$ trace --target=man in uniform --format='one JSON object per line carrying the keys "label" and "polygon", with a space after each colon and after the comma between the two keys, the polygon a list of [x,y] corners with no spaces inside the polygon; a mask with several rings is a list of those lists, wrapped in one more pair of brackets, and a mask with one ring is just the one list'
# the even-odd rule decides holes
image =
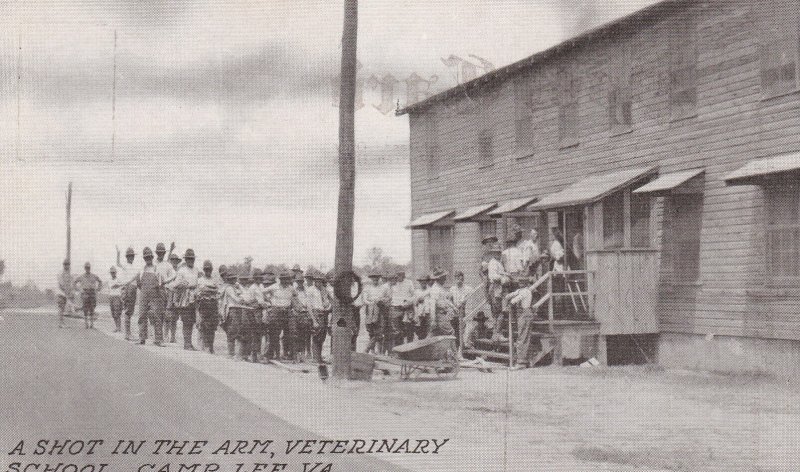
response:
{"label": "man in uniform", "polygon": [[312,327],[313,323],[310,311],[308,293],[305,284],[305,280],[302,273],[295,273],[295,281],[296,297],[291,316],[290,321],[289,331],[295,333],[295,360],[305,360],[311,352],[311,345]]}
{"label": "man in uniform", "polygon": [[59,313],[59,327],[63,327],[63,318],[67,309],[67,302],[71,304],[74,297],[74,287],[73,278],[70,269],[70,261],[66,258],[63,262],[63,271],[58,275],[57,284],[58,289],[57,296],[57,301]]}
{"label": "man in uniform", "polygon": [[184,341],[184,349],[192,351],[196,350],[192,343],[193,330],[196,319],[196,306],[195,301],[198,278],[198,271],[194,266],[195,258],[195,254],[192,248],[185,250],[184,259],[184,265],[178,268],[173,286],[175,293],[175,308],[182,323],[182,329]]}
{"label": "man in uniform", "polygon": [[440,269],[435,271],[431,276],[433,283],[430,288],[429,293],[431,320],[430,334],[433,336],[450,335],[454,334],[452,319],[456,313],[451,294],[444,286],[448,272]]}
{"label": "man in uniform", "polygon": [[508,285],[510,279],[499,259],[502,253],[499,247],[495,246],[488,251],[489,257],[487,268],[488,296],[488,300],[491,310],[493,321],[493,339],[500,340],[501,336],[502,318],[503,306],[502,302],[503,292],[503,287]]}
{"label": "man in uniform", "polygon": [[[155,252],[156,256],[155,266],[158,273],[164,281],[169,281],[174,278],[175,270],[170,262],[165,258],[166,252],[165,245],[159,241],[156,246]],[[162,295],[165,315],[164,318],[164,326],[162,329],[163,332],[167,333],[167,327],[169,323],[166,317],[166,307],[168,303],[168,291],[165,285],[162,289]],[[169,256],[171,256],[176,244],[173,242],[170,247]],[[165,338],[169,337],[165,333]]]}
{"label": "man in uniform", "polygon": [[110,267],[109,294],[109,302],[112,319],[114,320],[115,326],[114,332],[116,333],[121,331],[121,316],[123,308],[122,295],[122,287],[123,285],[117,277],[117,270],[115,266]]}
{"label": "man in uniform", "polygon": [[384,354],[383,331],[383,325],[388,317],[388,308],[391,303],[391,297],[387,286],[381,284],[381,274],[377,271],[373,271],[368,275],[370,282],[363,289],[362,295],[365,312],[365,323],[369,337],[369,343],[365,352],[373,352],[377,354]]}
{"label": "man in uniform", "polygon": [[236,341],[238,336],[241,323],[242,303],[240,295],[240,290],[236,283],[236,277],[232,270],[221,266],[220,269],[220,275],[223,280],[222,292],[220,297],[219,310],[222,317],[222,321],[221,325],[226,334],[228,353],[229,357],[234,358],[236,354]]}
{"label": "man in uniform", "polygon": [[201,349],[207,349],[209,353],[214,354],[214,343],[215,333],[219,322],[218,315],[218,289],[216,281],[212,278],[213,266],[209,259],[203,262],[203,273],[198,277],[196,299],[199,316],[198,329],[200,337],[200,343]]}
{"label": "man in uniform", "polygon": [[325,277],[320,273],[314,273],[312,276],[313,284],[307,288],[308,302],[312,317],[312,353],[314,362],[320,364],[323,362],[322,355],[322,348],[327,334],[328,318],[332,308],[331,301],[327,290],[325,286]]}
{"label": "man in uniform", "polygon": [[429,299],[429,289],[430,279],[428,275],[422,275],[416,279],[420,286],[415,291],[414,300],[414,330],[418,339],[425,339],[428,335],[430,326]]}
{"label": "man in uniform", "polygon": [[520,365],[526,367],[531,367],[530,364],[535,348],[536,339],[533,335],[533,325],[534,315],[532,309],[534,294],[531,288],[536,281],[536,278],[520,278],[520,288],[508,294],[504,298],[504,304],[510,310],[516,310],[519,314],[519,336],[516,345],[516,350],[517,360]]}
{"label": "man in uniform", "polygon": [[464,274],[459,271],[454,274],[455,283],[450,289],[451,295],[456,313],[452,320],[453,327],[456,333],[457,341],[460,345],[463,334],[465,324],[465,314],[467,298],[473,291],[472,287],[464,283]]}
{"label": "man in uniform", "polygon": [[139,344],[144,345],[148,336],[148,321],[152,324],[154,331],[154,345],[159,347],[163,345],[163,335],[162,331],[163,323],[163,305],[162,300],[163,280],[158,272],[153,262],[153,251],[148,247],[144,247],[142,256],[146,264],[134,279],[134,287],[138,287],[140,291],[139,322]]}
{"label": "man in uniform", "polygon": [[131,331],[131,320],[134,313],[137,295],[136,278],[139,271],[134,264],[135,252],[131,246],[126,251],[125,255],[126,261],[125,265],[120,263],[120,253],[117,249],[117,265],[120,270],[119,277],[122,284],[122,295],[125,326],[125,340],[132,340]]}
{"label": "man in uniform", "polygon": [[413,341],[414,318],[413,307],[413,303],[415,296],[415,291],[413,282],[405,277],[405,270],[398,270],[395,275],[395,281],[391,290],[391,319],[393,330],[395,334],[393,341],[393,345],[399,345],[404,343]]}
{"label": "man in uniform", "polygon": [[76,289],[80,291],[82,303],[82,309],[84,313],[85,329],[92,328],[95,314],[96,302],[96,293],[100,290],[102,283],[98,276],[91,272],[91,264],[87,261],[84,266],[85,272],[81,276],[77,277],[74,283]]}
{"label": "man in uniform", "polygon": [[257,267],[249,278],[246,273],[240,280],[241,291],[240,294],[242,304],[248,307],[242,313],[242,322],[243,332],[241,343],[243,354],[240,354],[244,360],[248,360],[254,362],[258,362],[261,354],[261,343],[262,333],[264,332],[263,313],[267,305],[262,284],[263,272]]}
{"label": "man in uniform", "polygon": [[177,271],[182,258],[173,252],[171,252],[168,257],[170,269],[159,271],[168,274],[164,287],[164,291],[166,299],[165,310],[165,333],[164,337],[167,342],[176,343],[176,331],[178,315],[175,305],[175,291],[174,287]]}
{"label": "man in uniform", "polygon": [[292,284],[292,274],[288,272],[284,272],[279,275],[279,284],[267,287],[264,291],[270,297],[270,306],[265,321],[269,339],[269,346],[267,354],[268,360],[279,359],[281,356],[280,341],[280,335],[283,331],[284,350],[291,353],[293,349],[291,345],[293,340],[294,333],[290,332],[289,327],[289,319],[291,315],[292,307],[296,297],[296,292]]}

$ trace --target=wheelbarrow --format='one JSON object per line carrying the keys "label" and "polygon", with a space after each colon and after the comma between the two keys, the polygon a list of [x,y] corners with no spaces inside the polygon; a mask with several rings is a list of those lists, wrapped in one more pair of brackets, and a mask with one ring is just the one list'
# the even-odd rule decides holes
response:
{"label": "wheelbarrow", "polygon": [[456,337],[452,336],[435,336],[403,344],[392,349],[394,356],[373,355],[376,361],[399,366],[401,379],[406,380],[417,377],[421,374],[433,372],[440,378],[447,379],[456,379],[460,366]]}

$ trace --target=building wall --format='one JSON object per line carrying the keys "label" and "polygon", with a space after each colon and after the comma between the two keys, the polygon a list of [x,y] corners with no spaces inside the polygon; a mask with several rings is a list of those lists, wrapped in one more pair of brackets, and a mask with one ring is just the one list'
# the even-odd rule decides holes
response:
{"label": "building wall", "polygon": [[[706,168],[702,219],[700,281],[688,284],[673,283],[667,274],[662,274],[658,309],[661,332],[765,337],[800,340],[800,291],[768,287],[765,283],[765,256],[763,191],[758,186],[726,186],[721,177],[751,160],[800,149],[800,94],[796,93],[765,99],[761,93],[760,49],[763,11],[772,9],[779,0],[711,0],[694,2],[685,12],[661,16],[627,31],[623,28],[604,38],[537,64],[522,76],[535,92],[531,96],[535,148],[532,156],[519,155],[515,145],[515,96],[512,78],[465,97],[450,99],[411,115],[411,179],[413,216],[450,209],[462,209],[476,204],[555,192],[591,173],[609,172],[625,168],[656,165],[662,173],[700,167]],[[673,121],[669,106],[669,68],[670,32],[684,21],[680,15],[689,14],[697,28],[697,116]],[[610,66],[626,43],[631,47],[631,86],[633,124],[631,132],[613,135],[609,129],[608,94]],[[558,146],[559,99],[558,70],[570,67],[579,79],[579,145],[560,150]],[[429,176],[422,122],[435,119],[435,139],[440,172]],[[477,135],[486,128],[493,129],[494,163],[488,167],[479,160]],[[455,260],[469,260],[463,240],[455,250]],[[415,236],[414,259],[419,260],[424,248]],[[663,198],[658,198],[655,206],[660,224]]]}

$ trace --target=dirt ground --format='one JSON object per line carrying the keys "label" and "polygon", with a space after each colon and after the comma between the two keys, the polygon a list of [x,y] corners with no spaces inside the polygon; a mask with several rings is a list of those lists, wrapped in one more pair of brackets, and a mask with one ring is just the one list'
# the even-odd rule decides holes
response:
{"label": "dirt ground", "polygon": [[[146,349],[178,360],[195,369],[217,379],[257,405],[300,426],[331,438],[450,438],[438,456],[405,454],[378,457],[418,471],[539,471],[633,471],[795,471],[800,465],[800,391],[797,383],[756,374],[734,375],[661,369],[656,366],[598,368],[548,367],[509,372],[501,369],[488,374],[462,368],[456,380],[444,381],[424,375],[415,381],[400,381],[395,370],[389,377],[377,371],[373,382],[321,382],[314,371],[308,374],[289,372],[275,367],[234,361],[226,356],[184,351],[174,344],[161,349],[147,345]],[[224,333],[218,332],[217,351],[224,354]],[[100,322],[97,326],[112,336],[108,322]]]}

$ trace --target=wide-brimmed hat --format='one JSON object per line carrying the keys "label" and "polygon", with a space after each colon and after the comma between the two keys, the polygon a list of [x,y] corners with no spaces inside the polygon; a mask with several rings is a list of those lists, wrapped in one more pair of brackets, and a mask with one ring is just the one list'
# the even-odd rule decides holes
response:
{"label": "wide-brimmed hat", "polygon": [[448,272],[441,269],[436,269],[438,270],[434,270],[430,277],[431,280],[437,280],[446,277],[448,274]]}
{"label": "wide-brimmed hat", "polygon": [[184,255],[184,259],[195,259],[195,254],[192,248],[186,250]]}
{"label": "wide-brimmed hat", "polygon": [[170,260],[174,260],[179,261],[181,260],[181,258],[178,254],[174,253],[171,253],[168,259]]}
{"label": "wide-brimmed hat", "polygon": [[422,282],[426,282],[431,280],[429,276],[426,273],[425,275],[421,275],[421,276],[416,278],[417,281]]}
{"label": "wide-brimmed hat", "polygon": [[62,265],[69,265],[71,264],[69,259],[64,259]]}
{"label": "wide-brimmed hat", "polygon": [[298,265],[300,264],[296,264],[292,267],[291,271],[294,272],[303,272],[302,268]]}
{"label": "wide-brimmed hat", "polygon": [[129,247],[126,251],[125,255],[128,256],[135,256],[136,253],[132,247]]}
{"label": "wide-brimmed hat", "polygon": [[290,280],[294,278],[293,274],[287,271],[283,271],[285,272],[281,272],[278,277],[281,280],[285,280],[289,279]]}
{"label": "wide-brimmed hat", "polygon": [[153,256],[153,251],[149,248],[151,247],[146,247],[143,249],[142,256],[144,258],[152,258]]}
{"label": "wide-brimmed hat", "polygon": [[117,271],[117,270],[115,266],[111,266],[109,270],[109,272],[114,273],[118,272]]}
{"label": "wide-brimmed hat", "polygon": [[482,238],[481,243],[483,244],[492,243],[496,243],[498,242],[498,238],[496,236],[490,235]]}
{"label": "wide-brimmed hat", "polygon": [[205,260],[203,263],[203,269],[209,269],[213,270],[213,266],[210,260]]}
{"label": "wide-brimmed hat", "polygon": [[155,251],[157,254],[160,253],[166,253],[165,245],[162,243],[157,243]]}
{"label": "wide-brimmed hat", "polygon": [[371,278],[380,278],[385,276],[380,272],[381,271],[376,270],[373,270],[368,273],[368,277]]}

